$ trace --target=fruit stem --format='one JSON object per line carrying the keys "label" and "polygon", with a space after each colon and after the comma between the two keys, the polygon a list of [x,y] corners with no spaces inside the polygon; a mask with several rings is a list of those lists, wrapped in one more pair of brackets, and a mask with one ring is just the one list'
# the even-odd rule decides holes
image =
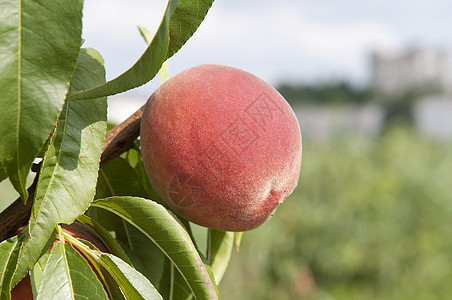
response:
{"label": "fruit stem", "polygon": [[57,225],[56,230],[57,235],[59,240],[63,243],[65,243],[64,233],[60,225]]}

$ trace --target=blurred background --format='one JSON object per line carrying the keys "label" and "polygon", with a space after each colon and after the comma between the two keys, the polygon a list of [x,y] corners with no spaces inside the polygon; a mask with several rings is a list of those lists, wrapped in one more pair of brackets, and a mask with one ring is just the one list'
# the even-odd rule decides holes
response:
{"label": "blurred background", "polygon": [[[225,64],[249,71],[269,82],[287,99],[298,116],[303,136],[303,167],[298,187],[270,221],[260,228],[244,234],[240,251],[234,254],[219,290],[225,299],[449,299],[452,291],[452,70],[451,66],[452,34],[450,16],[452,2],[448,0],[347,0],[341,1],[325,0],[311,1],[297,0],[259,1],[217,0],[199,30],[169,62],[170,77],[191,66],[207,63]],[[135,62],[146,46],[139,34],[137,24],[156,32],[167,1],[86,0],[84,14],[84,46],[96,48],[105,58],[108,80],[116,77]],[[141,106],[160,83],[158,76],[147,85],[109,99],[109,121],[119,123]],[[4,206],[16,198],[7,181],[0,184],[0,204]]]}

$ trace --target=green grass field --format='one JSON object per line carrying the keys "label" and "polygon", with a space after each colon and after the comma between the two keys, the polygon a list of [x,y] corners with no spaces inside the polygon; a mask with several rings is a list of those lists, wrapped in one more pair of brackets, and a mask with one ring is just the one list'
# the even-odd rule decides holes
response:
{"label": "green grass field", "polygon": [[452,144],[437,143],[421,138],[407,129],[395,128],[369,143],[350,136],[343,136],[324,144],[304,139],[302,175],[296,191],[278,210],[274,217],[261,228],[244,234],[240,253],[233,255],[231,264],[220,287],[224,299],[260,299],[423,299],[449,299],[452,292]]}

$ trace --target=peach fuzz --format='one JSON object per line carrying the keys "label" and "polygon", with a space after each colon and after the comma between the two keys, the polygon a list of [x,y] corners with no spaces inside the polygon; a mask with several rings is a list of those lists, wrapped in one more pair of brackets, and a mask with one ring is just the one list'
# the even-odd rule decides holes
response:
{"label": "peach fuzz", "polygon": [[288,103],[273,87],[250,73],[231,67],[216,65],[201,65],[184,71],[165,82],[151,96],[145,106],[141,122],[141,148],[144,164],[150,181],[157,193],[177,214],[198,225],[226,231],[247,231],[262,225],[272,216],[276,208],[292,193],[298,182],[301,167],[302,149],[301,131],[296,116]]}

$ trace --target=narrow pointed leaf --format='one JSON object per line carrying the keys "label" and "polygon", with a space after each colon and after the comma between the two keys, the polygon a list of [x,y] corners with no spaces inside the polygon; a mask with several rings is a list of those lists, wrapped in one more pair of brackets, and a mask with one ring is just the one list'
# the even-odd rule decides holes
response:
{"label": "narrow pointed leaf", "polygon": [[170,281],[170,286],[172,299],[188,300],[193,299],[193,294],[188,285],[184,279],[181,275],[174,266],[170,266],[172,270]]}
{"label": "narrow pointed leaf", "polygon": [[68,99],[88,99],[117,94],[142,85],[153,79],[160,69],[163,63],[180,49],[185,43],[194,33],[205,17],[214,0],[169,0],[161,23],[152,41],[137,62],[129,69],[118,77],[100,86],[87,91],[72,93]]}
{"label": "narrow pointed leaf", "polygon": [[240,249],[241,240],[242,238],[243,232],[236,232],[234,237],[234,241],[236,252],[238,253]]}
{"label": "narrow pointed leaf", "polygon": [[119,300],[124,300],[126,299],[118,285],[114,279],[110,274],[105,268],[101,269],[103,277],[105,281],[104,283],[109,295],[110,299]]}
{"label": "narrow pointed leaf", "polygon": [[50,251],[47,251],[38,261],[30,272],[30,278],[32,289],[34,295],[37,295],[43,271],[50,253]]}
{"label": "narrow pointed leaf", "polygon": [[[91,216],[101,224],[109,231],[114,232],[117,240],[122,243],[123,247],[133,262],[133,266],[149,279],[154,286],[160,291],[166,287],[160,284],[166,258],[159,248],[142,233],[137,229],[119,217],[110,213],[110,212],[92,207],[89,212]],[[97,188],[96,198],[104,198],[112,196],[134,196],[154,199],[155,193],[150,185],[149,181],[145,172],[141,158],[141,152],[131,149],[127,155],[128,159],[117,157],[102,167],[99,173],[99,178]],[[133,168],[130,163],[132,162],[137,165]]]}
{"label": "narrow pointed leaf", "polygon": [[155,244],[140,231],[130,224],[118,216],[106,210],[95,207],[91,207],[90,212],[97,221],[110,232],[114,233],[115,238],[120,244],[132,262],[132,265],[140,272],[161,292],[166,287],[162,285],[161,280],[165,262],[167,259],[166,257]]}
{"label": "narrow pointed leaf", "polygon": [[204,19],[213,3],[215,0],[179,0],[177,8],[170,21],[170,45],[169,43],[167,58],[169,58],[175,54],[187,41],[194,33]]}
{"label": "narrow pointed leaf", "polygon": [[[166,60],[162,65],[159,71],[160,77],[160,82],[163,83],[169,79],[169,72],[168,63]],[[152,36],[148,30],[144,27],[142,26],[138,26],[138,28],[140,32],[147,44],[151,43],[152,41]]]}
{"label": "narrow pointed leaf", "polygon": [[74,249],[70,243],[55,242],[43,271],[37,297],[38,300],[80,299],[107,300],[108,297],[102,285],[86,260]]}
{"label": "narrow pointed leaf", "polygon": [[[172,293],[173,299],[177,299],[186,300],[193,299],[194,294],[192,292],[184,279],[180,273],[176,272],[171,279]],[[212,269],[201,253],[200,255],[204,262],[204,265],[210,278],[212,283],[213,281],[216,294],[219,295],[219,293],[214,274]]]}
{"label": "narrow pointed leaf", "polygon": [[210,265],[214,274],[215,279],[217,284],[220,282],[226,270],[229,263],[230,258],[234,243],[234,232],[228,232],[211,229],[209,229],[209,260]]}
{"label": "narrow pointed leaf", "polygon": [[133,264],[130,259],[116,240],[112,237],[110,233],[97,222],[85,215],[81,215],[76,219],[93,230],[102,240],[109,250],[109,252],[117,256],[129,264]]}
{"label": "narrow pointed leaf", "polygon": [[115,280],[121,289],[126,299],[134,300],[147,299],[151,300],[158,299],[163,299],[162,297],[146,277],[133,268],[128,264],[112,254],[100,253],[100,257],[99,261]]}
{"label": "narrow pointed leaf", "polygon": [[62,107],[76,63],[81,41],[83,0],[68,1],[62,0],[49,1],[41,0],[30,0],[14,1],[0,0],[0,107],[2,115],[0,119],[0,161],[6,169],[12,183],[23,199],[27,199],[27,193],[25,183],[31,165],[36,155],[52,129]]}
{"label": "narrow pointed leaf", "polygon": [[152,38],[153,38],[151,34],[148,29],[144,27],[139,25],[138,28],[140,32],[140,33],[144,39],[147,44],[150,44],[152,42]]}
{"label": "narrow pointed leaf", "polygon": [[[62,111],[56,127],[56,131],[50,144],[41,169],[28,229],[20,259],[17,280],[28,270],[32,268],[45,248],[45,244],[58,223],[72,223],[76,217],[85,212],[94,196],[97,176],[99,168],[100,155],[104,140],[106,127],[106,99],[96,99],[88,101],[67,101]],[[77,68],[75,72],[71,88],[76,89],[97,84],[105,80],[105,74],[101,57],[93,49],[80,52]]]}
{"label": "narrow pointed leaf", "polygon": [[0,300],[10,300],[10,295],[11,283],[13,276],[16,267],[20,249],[20,242],[17,236],[10,239],[5,240],[0,243]]}
{"label": "narrow pointed leaf", "polygon": [[[219,281],[215,279],[222,276],[222,270],[223,265],[219,261],[218,257],[215,265],[220,273],[221,276],[215,276],[213,268],[208,260],[200,250],[196,243],[190,224],[186,219],[180,219],[183,226],[188,229],[187,231],[192,240],[199,255],[203,262],[211,281],[214,283],[214,287],[216,291],[217,295],[219,295],[219,293],[217,285]],[[176,272],[171,278],[172,294],[174,299],[184,299],[188,300],[193,298],[193,294],[187,284],[183,278],[180,274]],[[215,236],[214,239],[213,256],[217,256],[218,252],[222,251],[218,249],[222,247],[220,246],[220,237]],[[212,237],[208,236],[209,244]],[[210,245],[207,250],[210,251],[212,247]]]}
{"label": "narrow pointed leaf", "polygon": [[93,201],[92,205],[109,211],[119,216],[137,228],[158,246],[165,255],[171,260],[178,271],[187,283],[190,289],[194,295],[195,299],[217,299],[218,297],[215,287],[204,264],[187,232],[174,215],[162,206],[152,201],[141,198],[122,196],[124,197],[112,197]]}

